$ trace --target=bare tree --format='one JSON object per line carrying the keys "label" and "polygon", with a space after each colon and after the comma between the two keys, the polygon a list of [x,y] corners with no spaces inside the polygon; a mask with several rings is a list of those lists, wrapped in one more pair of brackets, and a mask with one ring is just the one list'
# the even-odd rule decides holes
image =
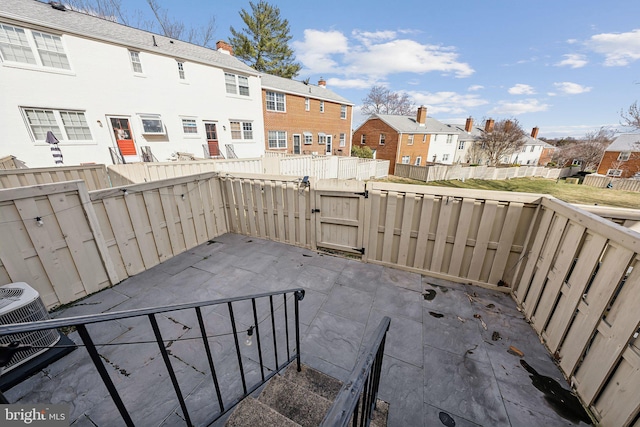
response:
{"label": "bare tree", "polygon": [[381,85],[374,85],[363,101],[363,105],[361,111],[364,114],[385,114],[409,116],[415,115],[416,111],[416,107],[411,98],[406,93],[394,92]]}
{"label": "bare tree", "polygon": [[584,138],[558,148],[553,155],[553,161],[562,166],[578,161],[581,166],[581,170],[593,170],[597,169],[606,148],[610,145],[614,138],[615,130],[610,128],[602,127],[598,130],[587,133]]}
{"label": "bare tree", "polygon": [[525,141],[525,133],[516,118],[511,119],[505,119],[495,122],[492,130],[483,133],[476,142],[480,147],[485,157],[488,159],[489,165],[494,166],[500,163],[501,159],[512,154],[521,149]]}
{"label": "bare tree", "polygon": [[620,112],[622,118],[621,123],[622,125],[632,127],[636,129],[640,129],[640,107],[637,101],[630,106],[626,112],[624,110]]}
{"label": "bare tree", "polygon": [[180,40],[210,48],[214,39],[215,25],[215,17],[211,17],[207,24],[199,27],[187,26],[182,21],[172,18],[167,10],[162,8],[155,0],[146,0],[154,16],[154,20],[144,19],[144,13],[140,10],[130,11],[123,6],[121,0],[64,0],[65,6],[71,9],[140,29],[153,32],[158,32],[170,38]]}

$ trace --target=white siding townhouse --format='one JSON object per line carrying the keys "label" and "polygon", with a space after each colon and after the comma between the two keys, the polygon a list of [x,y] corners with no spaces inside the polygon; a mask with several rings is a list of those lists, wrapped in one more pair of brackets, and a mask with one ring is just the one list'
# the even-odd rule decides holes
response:
{"label": "white siding townhouse", "polygon": [[538,126],[532,129],[531,135],[525,135],[524,140],[525,140],[524,145],[519,149],[521,150],[515,152],[508,158],[503,159],[503,163],[507,163],[523,165],[532,165],[537,166],[544,149],[554,149],[553,146],[537,138],[539,130]]}
{"label": "white siding townhouse", "polygon": [[109,164],[119,157],[129,162],[152,158],[165,161],[177,152],[187,152],[199,157],[219,155],[256,158],[264,153],[264,130],[259,73],[232,56],[230,47],[220,41],[216,51],[133,28],[35,0],[1,0],[0,6],[0,156],[13,155],[31,167],[54,166],[54,161],[45,137],[50,129],[57,138],[66,165],[95,162]]}

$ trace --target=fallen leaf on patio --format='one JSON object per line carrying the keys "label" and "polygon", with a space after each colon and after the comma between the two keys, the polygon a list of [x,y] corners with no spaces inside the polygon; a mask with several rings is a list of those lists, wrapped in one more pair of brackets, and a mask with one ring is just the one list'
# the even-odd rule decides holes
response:
{"label": "fallen leaf on patio", "polygon": [[425,290],[423,294],[423,298],[426,300],[430,301],[434,299],[436,296],[436,291],[434,290]]}
{"label": "fallen leaf on patio", "polygon": [[473,297],[468,293],[465,292],[465,294],[468,298],[471,303],[473,303],[475,301]]}
{"label": "fallen leaf on patio", "polygon": [[486,305],[486,309],[487,308],[491,309],[496,307],[495,306],[493,303],[489,303],[491,304]]}
{"label": "fallen leaf on patio", "polygon": [[517,356],[521,358],[524,357],[524,353],[520,350],[514,346],[510,346],[507,352],[513,355]]}
{"label": "fallen leaf on patio", "polygon": [[467,321],[459,316],[457,316],[457,319],[461,322],[463,323]]}
{"label": "fallen leaf on patio", "polygon": [[488,330],[486,323],[483,320],[480,315],[476,313],[475,315],[474,313],[474,318],[476,318],[480,320],[482,327],[486,330]]}
{"label": "fallen leaf on patio", "polygon": [[431,311],[429,311],[429,314],[434,317],[437,318],[442,318],[444,315],[443,314]]}
{"label": "fallen leaf on patio", "polygon": [[503,339],[502,338],[499,332],[495,331],[492,334],[492,339],[493,341],[497,341],[501,339]]}

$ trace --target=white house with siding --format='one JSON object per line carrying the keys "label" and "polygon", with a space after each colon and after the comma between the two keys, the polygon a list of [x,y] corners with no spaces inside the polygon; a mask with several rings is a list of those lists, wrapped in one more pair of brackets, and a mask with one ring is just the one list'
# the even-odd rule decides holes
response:
{"label": "white house with siding", "polygon": [[232,56],[230,46],[219,41],[217,51],[129,27],[103,19],[34,0],[1,0],[0,9],[0,156],[13,155],[31,167],[45,167],[55,165],[49,146],[44,140],[49,129],[58,139],[65,164],[131,162],[150,158],[165,161],[178,152],[192,153],[197,157],[218,156],[257,157],[264,153],[264,130],[259,73]]}

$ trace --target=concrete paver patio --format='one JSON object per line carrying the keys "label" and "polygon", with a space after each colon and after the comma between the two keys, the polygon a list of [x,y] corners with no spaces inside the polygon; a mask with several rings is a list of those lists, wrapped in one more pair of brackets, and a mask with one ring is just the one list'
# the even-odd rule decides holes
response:
{"label": "concrete paver patio", "polygon": [[[379,397],[390,403],[389,426],[447,426],[447,416],[455,421],[455,426],[575,426],[581,422],[561,417],[533,383],[530,375],[521,364],[521,358],[507,351],[512,345],[524,353],[523,359],[536,371],[568,387],[556,365],[508,295],[468,285],[460,284],[277,243],[229,233],[173,258],[145,272],[54,313],[55,318],[239,296],[302,287],[307,292],[300,304],[302,362],[344,381],[354,365],[359,352],[384,316],[392,318],[387,339]],[[137,425],[166,426],[185,424],[157,345],[103,345],[154,339],[147,318],[138,318],[89,326],[89,330],[117,388]],[[123,424],[85,349],[80,348],[5,393],[10,402],[70,403],[72,420],[75,426],[110,426]],[[195,423],[202,422],[218,411],[203,345],[196,340],[176,340],[169,346],[173,364]],[[224,364],[228,360],[229,371],[217,370],[222,388],[238,389],[240,379],[233,365],[235,354],[232,336],[226,335],[215,338],[214,358]],[[164,336],[181,339],[199,336],[196,320],[189,313],[173,312],[158,317]],[[230,333],[226,311],[219,307],[205,310],[206,323],[219,334]],[[258,355],[251,353],[245,366],[249,380],[259,377]],[[248,325],[252,323],[248,305],[240,320]],[[75,332],[69,335],[75,342],[81,342]]]}

